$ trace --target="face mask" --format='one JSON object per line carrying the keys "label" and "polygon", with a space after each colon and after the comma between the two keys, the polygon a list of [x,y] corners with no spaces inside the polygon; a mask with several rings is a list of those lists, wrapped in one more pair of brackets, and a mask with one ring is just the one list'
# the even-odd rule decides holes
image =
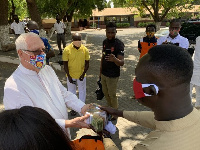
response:
{"label": "face mask", "polygon": [[155,32],[146,32],[147,36],[150,38],[154,37]]}
{"label": "face mask", "polygon": [[17,17],[15,20],[14,18],[15,22],[17,22],[18,24],[19,20]]}
{"label": "face mask", "polygon": [[39,69],[41,69],[45,67],[46,63],[46,54],[35,55],[31,55],[27,53],[24,51],[23,52],[30,56],[30,61],[31,62],[24,60],[29,63],[35,67]]}
{"label": "face mask", "polygon": [[153,96],[146,93],[144,93],[143,88],[148,87],[152,85],[153,85],[156,90],[156,96],[158,94],[159,88],[154,84],[141,84],[141,83],[136,81],[136,79],[134,79],[133,84],[133,89],[135,96],[136,99],[138,99],[142,98],[146,96]]}
{"label": "face mask", "polygon": [[34,30],[29,31],[39,35],[39,30],[34,29]]}
{"label": "face mask", "polygon": [[81,47],[81,43],[83,42],[80,41],[73,41],[73,45],[77,47]]}

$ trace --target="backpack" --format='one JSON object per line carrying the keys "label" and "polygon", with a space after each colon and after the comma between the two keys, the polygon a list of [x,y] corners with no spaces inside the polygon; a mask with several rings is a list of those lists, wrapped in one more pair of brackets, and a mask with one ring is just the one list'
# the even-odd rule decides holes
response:
{"label": "backpack", "polygon": [[104,94],[102,90],[102,85],[100,81],[101,81],[100,79],[98,82],[97,80],[98,87],[95,92],[96,94],[97,100],[102,100],[104,96]]}
{"label": "backpack", "polygon": [[79,139],[72,141],[75,147],[75,150],[105,150],[103,142],[101,137],[100,136],[96,136],[86,135],[84,136],[83,136]]}

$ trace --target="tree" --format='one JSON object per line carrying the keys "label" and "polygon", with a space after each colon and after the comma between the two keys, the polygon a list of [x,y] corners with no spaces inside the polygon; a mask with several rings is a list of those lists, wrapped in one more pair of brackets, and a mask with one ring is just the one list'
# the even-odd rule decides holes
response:
{"label": "tree", "polygon": [[9,22],[10,24],[13,20],[13,18],[12,18],[14,14],[17,14],[20,19],[23,19],[28,16],[27,5],[26,0],[8,0],[9,4],[8,2],[8,11],[10,16],[9,17]]}
{"label": "tree", "polygon": [[107,1],[106,8],[111,8],[111,4],[112,2],[110,0],[108,3]]}
{"label": "tree", "polygon": [[16,48],[15,47],[12,43],[11,45],[10,38],[8,35],[9,33],[8,17],[8,0],[1,0],[0,11],[1,9],[0,18],[0,36],[1,34],[0,39],[0,50],[6,51],[9,50]]}
{"label": "tree", "polygon": [[[194,1],[192,0],[113,0],[114,4],[120,4],[121,6],[136,7],[140,13],[141,14],[147,13],[145,12],[148,11],[152,17],[158,28],[159,30],[161,22],[166,17],[169,12],[177,9],[190,9],[191,7],[191,5],[187,5],[185,4],[190,4]],[[161,10],[161,14],[160,12]]]}
{"label": "tree", "polygon": [[37,5],[36,0],[26,0],[28,9],[30,16],[31,19],[37,22],[40,29],[44,27],[42,27],[42,22],[40,12],[39,13]]}
{"label": "tree", "polygon": [[42,0],[37,0],[38,8],[43,17],[55,17],[56,14],[60,14],[60,15],[62,19],[65,15],[65,18],[67,18],[68,23],[66,23],[68,29],[67,30],[67,31],[71,31],[71,24],[72,18],[74,15],[74,14],[79,17],[87,17],[91,15],[92,14],[92,10],[96,8],[100,10],[104,9],[104,8],[106,5],[106,0],[67,0],[46,0],[40,1]]}

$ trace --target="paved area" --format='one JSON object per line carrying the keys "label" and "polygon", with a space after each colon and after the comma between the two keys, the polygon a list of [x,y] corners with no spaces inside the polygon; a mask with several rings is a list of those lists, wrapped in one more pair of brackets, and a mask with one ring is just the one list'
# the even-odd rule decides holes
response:
{"label": "paved area", "polygon": [[[145,29],[141,28],[131,28],[129,29],[118,29],[117,37],[123,41],[125,45],[125,65],[121,69],[121,75],[119,80],[117,93],[119,101],[119,109],[126,110],[147,110],[149,109],[139,104],[133,97],[132,83],[134,76],[134,68],[138,61],[139,55],[137,48],[137,42],[144,34]],[[105,30],[98,30],[90,29],[79,32],[82,33],[84,42],[90,52],[91,58],[90,63],[90,67],[87,73],[87,94],[86,103],[97,103],[101,105],[106,105],[106,100],[97,101],[94,93],[97,86],[96,82],[98,79],[101,54],[102,46],[102,42],[105,38]],[[121,150],[129,150],[133,149],[134,145],[143,140],[150,131],[150,130],[139,126],[122,118],[118,118],[118,120],[112,123],[116,124],[118,130],[115,135],[112,135],[113,140],[119,148]],[[16,68],[19,62],[17,59],[17,55],[15,51],[4,52],[0,51],[0,108],[3,109],[3,103],[2,105],[3,95],[3,88],[5,80],[7,79]],[[63,68],[59,66],[56,62],[62,59],[57,54],[56,57],[51,60],[53,63],[53,67],[61,70],[55,70],[59,78],[65,87],[66,85],[66,81],[65,74]],[[88,134],[95,134],[91,131],[86,129],[71,129],[72,140],[77,137],[75,136],[83,133]],[[50,41],[55,50],[57,50],[55,34]],[[68,38],[66,43],[70,43],[70,38]]]}

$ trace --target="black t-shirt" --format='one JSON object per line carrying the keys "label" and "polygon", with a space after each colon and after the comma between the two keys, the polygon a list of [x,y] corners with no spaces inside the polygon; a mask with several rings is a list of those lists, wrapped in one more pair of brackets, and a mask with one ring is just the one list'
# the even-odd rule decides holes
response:
{"label": "black t-shirt", "polygon": [[111,53],[115,55],[116,58],[119,54],[120,55],[124,56],[124,47],[125,47],[123,42],[122,42],[118,39],[116,38],[112,40],[105,39],[103,42],[103,47],[102,54],[103,52],[102,67],[102,74],[108,77],[119,77],[120,75],[120,66],[117,66],[114,62],[106,61],[105,58],[106,55],[105,54],[106,49],[111,49]]}

